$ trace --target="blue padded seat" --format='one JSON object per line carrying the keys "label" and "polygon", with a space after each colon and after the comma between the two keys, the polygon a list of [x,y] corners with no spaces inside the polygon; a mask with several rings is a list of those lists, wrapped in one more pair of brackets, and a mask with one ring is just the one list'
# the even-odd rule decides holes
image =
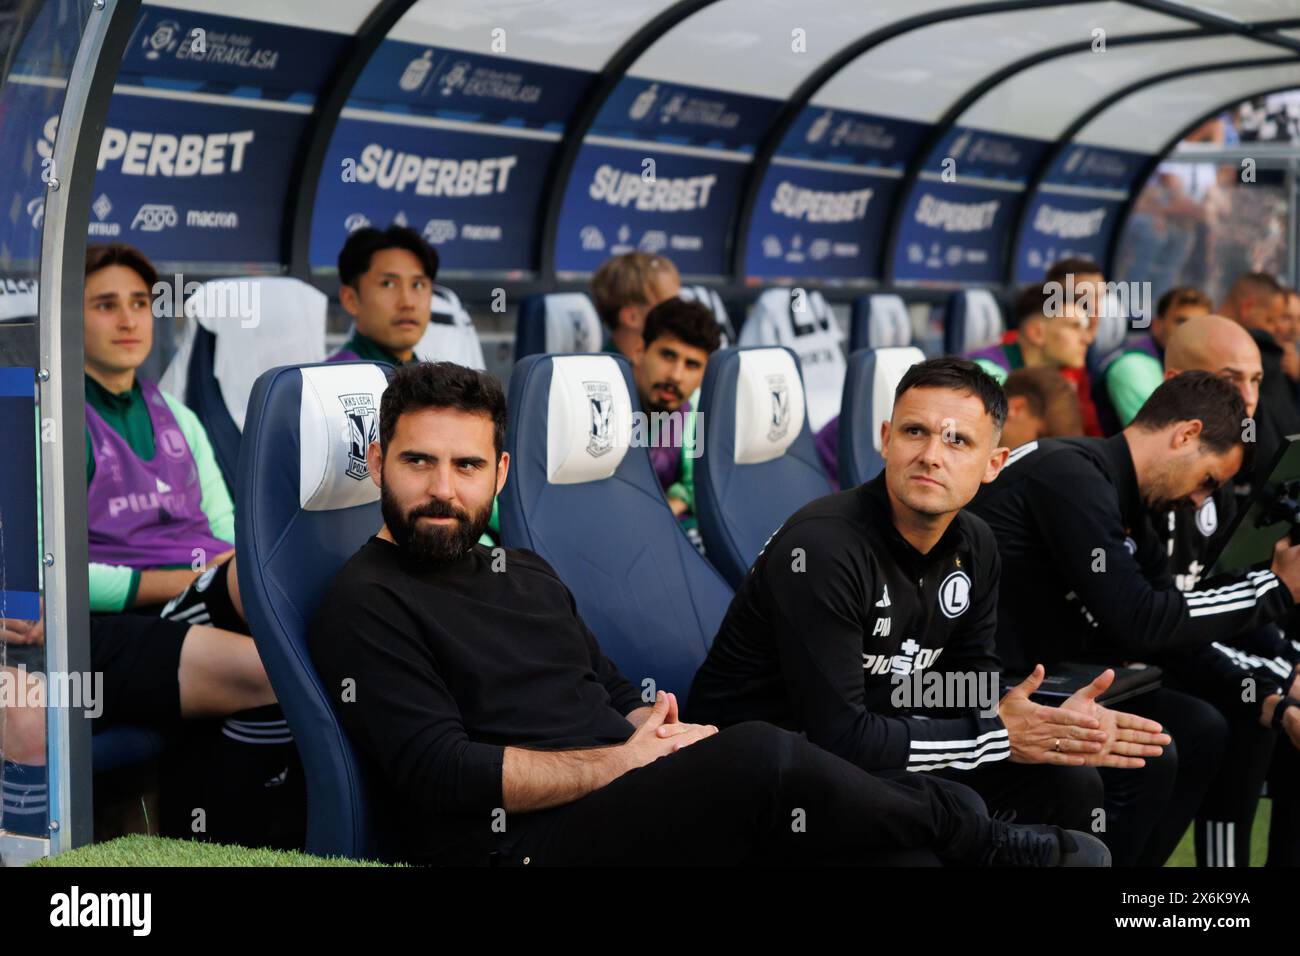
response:
{"label": "blue padded seat", "polygon": [[925,360],[924,354],[915,346],[858,351],[850,354],[841,414],[838,425],[838,478],[842,488],[852,488],[875,477],[885,467],[880,452],[881,423],[891,418],[895,391],[900,380],[910,366]]}
{"label": "blue padded seat", "polygon": [[529,355],[551,353],[595,353],[602,349],[604,338],[603,326],[590,298],[583,291],[529,295],[521,302],[517,322],[515,346],[515,359],[519,360]]}
{"label": "blue padded seat", "polygon": [[373,801],[365,782],[365,771],[331,705],[340,689],[323,687],[311,660],[306,640],[308,623],[338,570],[382,525],[378,488],[372,482],[364,459],[367,446],[378,436],[378,411],[390,367],[374,363],[356,362],[273,368],[258,377],[250,397],[236,493],[236,519],[239,583],[248,622],[280,705],[289,724],[304,765],[308,800],[307,851],[314,854],[372,858],[380,853]]}
{"label": "blue padded seat", "polygon": [[634,412],[640,413],[629,365],[620,355],[533,355],[517,364],[509,382],[507,448],[511,456],[509,476],[498,499],[504,545],[534,551],[547,561],[574,595],[578,611],[604,652],[643,693],[652,688],[674,692],[682,702],[730,603],[731,590],[691,544],[669,508],[644,444],[631,447]]}
{"label": "blue padded seat", "polygon": [[697,463],[695,475],[696,513],[707,556],[733,588],[738,587],[769,537],[801,506],[832,491],[810,432],[798,359],[791,349],[775,347],[720,349],[709,361],[701,389],[700,417],[705,421],[702,456]]}

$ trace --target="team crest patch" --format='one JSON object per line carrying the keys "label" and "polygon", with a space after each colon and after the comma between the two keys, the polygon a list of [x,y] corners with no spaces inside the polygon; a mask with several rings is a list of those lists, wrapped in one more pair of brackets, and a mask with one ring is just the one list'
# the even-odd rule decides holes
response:
{"label": "team crest patch", "polygon": [[368,477],[367,451],[370,444],[378,440],[377,425],[377,418],[373,395],[369,393],[353,393],[339,396],[349,423],[349,448],[346,475],[356,480],[362,480]]}
{"label": "team crest patch", "polygon": [[591,421],[587,451],[592,457],[601,457],[613,448],[613,440],[611,419],[613,403],[612,392],[608,382],[596,381],[583,382],[588,395]]}
{"label": "team crest patch", "polygon": [[1201,534],[1206,537],[1212,536],[1218,528],[1217,506],[1214,499],[1211,497],[1206,499],[1202,506],[1196,511],[1196,525]]}
{"label": "team crest patch", "polygon": [[769,429],[766,436],[769,441],[778,441],[786,435],[790,424],[789,390],[784,374],[767,375],[767,381],[771,402]]}
{"label": "team crest patch", "polygon": [[186,457],[189,453],[188,445],[179,429],[169,427],[160,431],[158,435],[158,443],[167,457],[177,461]]}
{"label": "team crest patch", "polygon": [[964,571],[954,571],[945,578],[939,587],[938,600],[941,611],[948,618],[956,618],[966,611],[970,603],[971,580]]}

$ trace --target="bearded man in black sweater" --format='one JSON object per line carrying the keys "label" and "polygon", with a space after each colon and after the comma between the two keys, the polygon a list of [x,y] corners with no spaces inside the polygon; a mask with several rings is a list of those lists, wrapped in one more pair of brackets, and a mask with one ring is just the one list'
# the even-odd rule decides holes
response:
{"label": "bearded man in black sweater", "polygon": [[544,560],[528,551],[491,552],[477,543],[510,467],[503,450],[506,410],[502,388],[487,374],[440,362],[398,369],[381,400],[380,440],[369,447],[368,468],[381,493],[384,525],[342,569],[310,625],[312,656],[326,687],[355,689],[335,706],[354,745],[375,770],[391,836],[387,855],[422,863],[505,864],[958,863],[1028,865],[1107,865],[1110,857],[1101,842],[1084,833],[991,820],[980,798],[962,785],[914,774],[873,775],[775,726],[755,721],[724,730],[680,721],[675,696],[659,692],[652,706],[644,703],[580,619],[572,595]]}

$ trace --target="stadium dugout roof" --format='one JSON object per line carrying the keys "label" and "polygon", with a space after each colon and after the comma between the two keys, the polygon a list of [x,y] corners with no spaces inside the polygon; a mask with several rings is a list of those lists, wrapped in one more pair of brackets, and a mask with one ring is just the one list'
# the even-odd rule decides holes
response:
{"label": "stadium dugout roof", "polygon": [[13,179],[0,246],[6,276],[32,271],[38,261],[45,185],[41,178],[82,31],[101,18],[112,26],[84,65],[110,81],[85,87],[83,132],[105,127],[102,145],[81,149],[71,178],[92,184],[69,211],[96,238],[127,237],[168,268],[206,275],[286,272],[332,288],[334,254],[346,232],[361,223],[409,222],[438,247],[447,279],[470,293],[509,282],[519,292],[574,284],[612,252],[634,248],[665,251],[691,277],[727,288],[796,281],[846,293],[875,283],[926,288],[1020,282],[1066,251],[1108,260],[1134,192],[1183,131],[1238,100],[1300,83],[1300,0],[993,0],[677,0],[382,0],[371,7],[355,2],[210,0],[86,0],[22,4],[4,66],[2,144],[9,165],[34,174]]}

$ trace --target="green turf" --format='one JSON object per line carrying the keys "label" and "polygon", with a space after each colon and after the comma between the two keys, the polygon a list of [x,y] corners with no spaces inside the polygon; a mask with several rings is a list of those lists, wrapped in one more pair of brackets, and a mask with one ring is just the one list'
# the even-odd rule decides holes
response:
{"label": "green turf", "polygon": [[[1271,801],[1266,798],[1260,800],[1252,830],[1250,866],[1263,867],[1267,855],[1268,833],[1271,809]],[[1196,866],[1194,847],[1193,829],[1189,828],[1172,855],[1166,865],[1173,867],[1192,867]]]}
{"label": "green turf", "polygon": [[372,867],[384,864],[340,858],[325,858],[298,852],[259,849],[137,835],[132,835],[68,851],[53,858],[34,861],[33,866],[111,867]]}

